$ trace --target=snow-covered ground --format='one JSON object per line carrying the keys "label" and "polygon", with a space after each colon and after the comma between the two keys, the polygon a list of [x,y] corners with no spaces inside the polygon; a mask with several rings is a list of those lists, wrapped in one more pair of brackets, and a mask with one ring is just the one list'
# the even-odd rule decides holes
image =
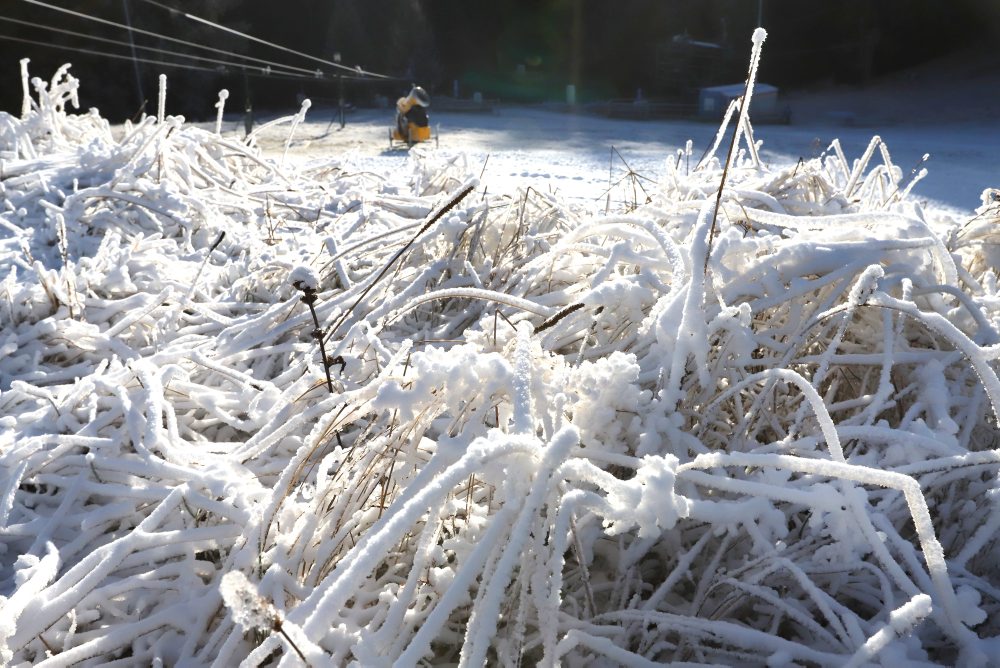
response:
{"label": "snow-covered ground", "polygon": [[[390,152],[385,112],[356,112],[343,132],[323,117],[273,126],[248,148],[233,122],[195,128],[169,116],[118,129],[96,116],[65,113],[77,82],[57,77],[22,114],[0,114],[0,661],[17,666],[446,665],[994,665],[1000,662],[1000,513],[998,505],[1000,378],[999,200],[995,197],[996,154],[975,126],[890,127],[878,143],[866,129],[761,126],[730,163],[711,126],[692,123],[624,122],[505,107],[494,115],[433,114],[441,145]],[[927,151],[929,176],[915,183],[910,167]]]}
{"label": "snow-covered ground", "polygon": [[[709,123],[685,121],[629,121],[519,107],[498,107],[491,113],[431,112],[432,128],[439,138],[437,145],[439,152],[464,156],[471,170],[483,173],[483,182],[500,189],[532,187],[557,192],[580,203],[605,203],[602,193],[627,174],[629,168],[652,181],[660,181],[666,168],[664,159],[693,140],[697,159],[710,144],[719,127]],[[860,156],[875,133],[882,137],[891,149],[894,161],[906,172],[918,166],[927,168],[928,174],[915,189],[915,199],[967,212],[979,206],[981,190],[996,184],[990,177],[1000,172],[1000,137],[995,120],[984,118],[949,121],[947,115],[935,123],[900,123],[844,127],[818,116],[805,125],[760,125],[755,132],[763,142],[762,159],[773,167],[819,156],[838,137],[847,155]],[[348,114],[344,130],[334,121],[334,109],[313,109],[294,137],[292,160],[347,158],[354,164],[381,172],[402,170],[407,154],[405,150],[389,150],[387,134],[393,111],[364,109]],[[287,134],[283,131],[272,133],[264,147],[280,155]],[[236,133],[242,122],[234,119],[226,125]],[[621,154],[613,156],[611,146]]]}

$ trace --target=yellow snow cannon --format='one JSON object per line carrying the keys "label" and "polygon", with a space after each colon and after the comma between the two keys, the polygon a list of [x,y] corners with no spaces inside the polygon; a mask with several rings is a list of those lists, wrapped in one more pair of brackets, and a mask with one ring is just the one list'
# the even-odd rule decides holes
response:
{"label": "yellow snow cannon", "polygon": [[430,105],[430,98],[426,91],[420,86],[413,86],[408,95],[397,100],[396,126],[390,130],[390,148],[394,142],[404,142],[409,146],[432,139],[427,109]]}

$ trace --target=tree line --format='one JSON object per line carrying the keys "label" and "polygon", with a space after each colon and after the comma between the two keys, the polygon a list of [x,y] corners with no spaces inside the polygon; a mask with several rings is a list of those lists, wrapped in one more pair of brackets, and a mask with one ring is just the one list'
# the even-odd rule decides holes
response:
{"label": "tree line", "polygon": [[[391,82],[346,81],[348,100],[361,105],[403,93],[410,83],[419,83],[436,95],[477,92],[505,99],[530,101],[560,98],[567,84],[576,84],[581,101],[632,96],[641,90],[651,97],[680,94],[664,77],[663,59],[687,53],[664,47],[682,40],[725,55],[712,65],[715,78],[737,81],[743,76],[752,31],[760,17],[769,34],[760,79],[789,88],[824,81],[859,83],[973,43],[1000,37],[1000,3],[988,0],[848,0],[810,3],[787,0],[500,0],[484,3],[461,0],[285,0],[277,2],[158,0],[181,11],[171,12],[145,0],[78,0],[67,5],[77,12],[238,54],[314,69],[318,65],[186,18],[182,11],[328,60],[339,54],[342,63],[395,77]],[[170,77],[168,110],[194,119],[211,117],[215,91],[226,86],[238,105],[248,96],[256,109],[289,108],[299,96],[333,100],[338,94],[335,77],[278,78],[260,69],[184,60],[186,64],[207,67],[208,72],[132,62],[127,32],[17,0],[8,0],[0,11],[2,17],[59,27],[76,35],[54,34],[43,29],[0,20],[0,34],[42,44],[0,40],[0,109],[20,109],[19,59],[30,56],[32,73],[45,78],[62,62],[73,62],[73,73],[82,80],[81,105],[97,107],[113,121],[155,109],[157,77],[162,71]],[[139,57],[180,63],[179,57],[152,50],[197,53],[191,48],[148,35],[134,35]],[[120,58],[59,49],[52,46],[100,51]],[[213,58],[238,63],[236,55],[206,54]],[[121,45],[93,42],[91,36],[120,41]]]}

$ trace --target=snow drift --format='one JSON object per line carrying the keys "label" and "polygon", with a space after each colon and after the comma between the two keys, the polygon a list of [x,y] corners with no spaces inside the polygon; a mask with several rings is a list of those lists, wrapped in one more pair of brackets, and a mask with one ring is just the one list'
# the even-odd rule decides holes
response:
{"label": "snow drift", "polygon": [[767,665],[976,664],[1000,660],[1000,612],[997,418],[1000,296],[994,271],[998,204],[990,191],[973,221],[955,220],[907,201],[918,174],[904,174],[879,138],[853,162],[833,143],[821,158],[775,168],[763,166],[745,109],[726,118],[740,133],[731,157],[717,153],[725,131],[699,162],[689,146],[667,159],[665,178],[623,210],[598,214],[534,189],[503,193],[478,183],[460,157],[420,148],[411,151],[405,175],[359,173],[337,158],[301,169],[265,158],[252,144],[160,115],[115,132],[97,113],[69,114],[78,83],[63,69],[48,83],[37,80],[20,118],[0,113],[0,281],[0,661],[10,665],[466,665],[728,663]]}

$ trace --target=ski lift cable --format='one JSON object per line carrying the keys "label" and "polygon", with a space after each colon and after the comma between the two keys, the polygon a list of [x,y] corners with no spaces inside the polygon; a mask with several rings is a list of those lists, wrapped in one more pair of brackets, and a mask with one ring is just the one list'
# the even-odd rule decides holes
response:
{"label": "ski lift cable", "polygon": [[[105,58],[110,58],[126,60],[134,60],[131,56],[109,53],[78,47],[72,47],[60,45],[8,35],[0,34],[0,40],[4,40],[75,52],[98,56]],[[212,68],[180,63],[174,63],[167,61],[161,61],[143,58],[134,59],[140,62],[183,69],[189,70],[209,72],[218,72]]]}
{"label": "ski lift cable", "polygon": [[[102,24],[167,41],[253,62],[262,64],[267,67],[279,67],[285,69],[299,70],[309,74],[312,78],[321,77],[326,73],[318,70],[313,71],[303,68],[298,68],[251,56],[236,53],[201,44],[164,35],[154,32],[129,26],[79,12],[38,0],[21,0],[24,2],[66,14],[85,20]],[[353,78],[364,78],[364,71],[352,70],[356,74],[362,75]],[[238,67],[252,67],[248,65],[242,65]],[[310,78],[303,75],[302,78]]]}
{"label": "ski lift cable", "polygon": [[[121,46],[129,47],[133,46],[127,42],[86,34],[53,26],[0,15],[0,21],[12,23],[63,34],[80,37],[99,42]],[[154,52],[173,57],[197,60],[238,69],[247,67],[244,63],[237,63],[198,55],[181,53],[159,48],[140,45],[134,45],[135,49]],[[314,76],[314,72],[303,68],[275,64],[268,67],[277,68],[270,71],[280,74],[298,75],[302,73]]]}
{"label": "ski lift cable", "polygon": [[205,19],[153,0],[140,0],[140,1],[169,11],[173,13],[180,14],[189,19],[229,33],[254,42],[339,69],[376,78],[387,79],[395,79],[395,77],[371,72],[358,67],[352,67],[304,53],[254,36]]}
{"label": "ski lift cable", "polygon": [[125,30],[129,32],[141,34],[159,39],[224,55],[234,57],[261,64],[265,66],[280,67],[287,69],[299,69],[255,57],[236,53],[189,41],[171,37],[154,32],[129,26],[79,12],[38,0],[21,0],[30,4],[43,7],[89,21]]}
{"label": "ski lift cable", "polygon": [[[18,37],[10,35],[0,34],[0,40],[10,41],[54,49],[80,53],[106,58],[131,61],[135,60],[142,63],[185,70],[223,74],[237,72],[241,72],[256,78],[278,78],[288,80],[309,80],[315,78],[306,75],[292,74],[267,69],[254,66],[250,67],[242,64],[236,64],[233,70],[206,67],[182,63],[138,57],[134,59],[129,55],[118,54],[79,47],[71,47]],[[351,79],[371,80],[366,77],[355,77],[345,76],[344,79]]]}

